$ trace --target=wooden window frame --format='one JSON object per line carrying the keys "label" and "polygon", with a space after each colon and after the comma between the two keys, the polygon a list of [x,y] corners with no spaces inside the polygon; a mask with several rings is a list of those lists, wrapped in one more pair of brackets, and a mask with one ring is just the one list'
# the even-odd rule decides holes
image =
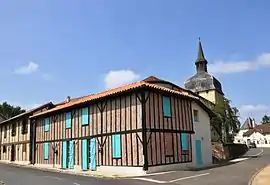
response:
{"label": "wooden window frame", "polygon": [[[72,112],[70,111],[71,112],[66,112],[65,115],[65,129],[71,129],[72,127]],[[70,126],[67,126],[67,115],[70,114]]]}
{"label": "wooden window frame", "polygon": [[24,143],[22,147],[22,152],[26,152],[26,145],[28,144]]}
{"label": "wooden window frame", "polygon": [[[49,153],[51,153],[49,152],[49,143],[48,142],[46,142],[43,145],[44,160],[49,160]],[[47,153],[45,157],[45,145],[48,146],[48,150],[47,150]],[[46,157],[47,156],[47,157]]]}
{"label": "wooden window frame", "polygon": [[[121,134],[113,134],[112,137],[112,158],[115,159],[121,159],[122,157],[122,145],[121,138]],[[120,153],[117,155],[115,151],[114,153],[115,149],[115,143],[114,145],[115,140],[114,137],[118,137],[119,135],[120,139],[119,142],[120,142],[119,146],[120,144]]]}
{"label": "wooden window frame", "polygon": [[4,127],[4,139],[8,138],[7,137],[7,132],[8,128],[6,124]]}
{"label": "wooden window frame", "polygon": [[[49,132],[50,131],[50,127],[51,121],[49,117],[48,117],[44,119],[44,132]],[[48,119],[48,123],[47,121]],[[46,126],[47,125],[49,126]]]}
{"label": "wooden window frame", "polygon": [[[163,117],[167,118],[171,118],[172,116],[172,110],[171,101],[171,97],[169,96],[163,95],[162,98],[162,107]],[[169,111],[170,114],[169,115],[165,115],[165,111],[164,107],[165,109],[164,105],[165,107],[164,102],[166,99],[169,100],[170,108],[170,113]]]}
{"label": "wooden window frame", "polygon": [[[199,116],[199,110],[194,109],[193,112],[193,121],[195,122],[199,122],[200,121]],[[198,115],[195,115],[195,111],[196,113]]]}
{"label": "wooden window frame", "polygon": [[[82,110],[82,114],[81,118],[82,126],[86,126],[89,125],[89,119],[90,121],[89,117],[89,113],[90,113],[89,107],[85,107],[80,110]],[[87,109],[87,123],[85,123],[83,122],[84,118],[83,120],[84,115],[85,114],[83,114],[85,109]]]}
{"label": "wooden window frame", "polygon": [[12,123],[11,126],[12,127],[11,130],[11,136],[14,137],[16,136],[16,123]]}
{"label": "wooden window frame", "polygon": [[[181,143],[180,142],[181,146],[181,154],[184,155],[188,155],[189,154],[190,146],[190,141],[189,143],[190,137],[188,133],[182,133],[184,132],[180,133]],[[186,137],[187,141],[185,142],[187,142],[187,146],[188,148],[187,149],[183,149],[183,145],[182,134],[185,134],[187,138]]]}
{"label": "wooden window frame", "polygon": [[21,132],[23,135],[28,133],[28,120],[24,119],[22,122],[22,128]]}

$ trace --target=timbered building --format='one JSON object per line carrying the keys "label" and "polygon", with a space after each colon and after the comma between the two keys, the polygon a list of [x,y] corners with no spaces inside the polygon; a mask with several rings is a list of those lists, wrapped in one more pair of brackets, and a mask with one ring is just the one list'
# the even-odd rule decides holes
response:
{"label": "timbered building", "polygon": [[30,143],[31,137],[31,127],[29,119],[29,116],[31,116],[37,113],[47,110],[53,106],[52,102],[46,104],[38,107],[18,115],[6,120],[3,120],[0,124],[0,160],[6,161],[10,161],[20,163],[29,163],[30,161],[31,153],[29,150]]}
{"label": "timbered building", "polygon": [[[31,125],[33,125],[33,141],[30,146],[33,155],[32,164],[41,165],[65,169],[79,169],[84,171],[91,170],[106,171],[140,173],[162,170],[162,166],[169,168],[175,166],[182,167],[194,164],[194,126],[192,114],[192,104],[194,103],[200,107],[206,114],[209,122],[211,114],[211,111],[201,102],[199,98],[182,89],[174,89],[162,84],[157,84],[151,83],[148,79],[103,92],[79,98],[43,112],[31,116]],[[211,137],[210,132],[205,135]]]}

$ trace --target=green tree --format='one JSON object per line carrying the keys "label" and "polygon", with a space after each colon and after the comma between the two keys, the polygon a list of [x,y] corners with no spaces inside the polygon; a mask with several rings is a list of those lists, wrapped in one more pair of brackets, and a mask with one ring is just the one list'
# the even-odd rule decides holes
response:
{"label": "green tree", "polygon": [[1,117],[5,118],[3,119],[8,119],[15,116],[25,112],[25,110],[18,106],[14,106],[7,103],[8,102],[2,102],[4,103],[0,104],[0,113]]}
{"label": "green tree", "polygon": [[239,110],[235,107],[233,107],[229,104],[231,103],[230,100],[224,98],[224,102],[221,103],[216,105],[212,108],[212,111],[215,113],[216,117],[212,119],[212,124],[215,128],[218,134],[220,135],[223,142],[232,142],[233,140],[234,135],[239,131],[240,127],[239,114]]}
{"label": "green tree", "polygon": [[262,123],[263,124],[270,123],[270,116],[268,116],[265,114],[262,118],[261,124]]}

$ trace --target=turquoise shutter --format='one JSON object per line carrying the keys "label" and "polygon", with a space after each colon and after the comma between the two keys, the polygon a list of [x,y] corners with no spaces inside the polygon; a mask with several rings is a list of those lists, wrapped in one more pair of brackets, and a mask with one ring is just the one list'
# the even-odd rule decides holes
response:
{"label": "turquoise shutter", "polygon": [[50,119],[48,118],[47,117],[44,121],[44,125],[45,129],[44,127],[45,132],[48,132],[50,129]]}
{"label": "turquoise shutter", "polygon": [[89,118],[88,107],[86,107],[82,109],[82,125],[88,125],[89,121]]}
{"label": "turquoise shutter", "polygon": [[163,115],[167,117],[171,117],[171,104],[170,97],[163,96]]}
{"label": "turquoise shutter", "polygon": [[66,128],[71,128],[71,112],[67,112],[66,115]]}
{"label": "turquoise shutter", "polygon": [[44,143],[44,160],[48,160],[49,158],[49,143]]}
{"label": "turquoise shutter", "polygon": [[182,150],[187,151],[185,150],[189,150],[189,149],[188,134],[186,133],[181,133],[181,138]]}
{"label": "turquoise shutter", "polygon": [[63,141],[62,144],[62,167],[63,169],[67,168],[67,157],[68,159],[67,152],[67,141]]}
{"label": "turquoise shutter", "polygon": [[113,158],[121,158],[121,140],[120,136],[121,138],[120,134],[115,134],[117,135],[113,135],[112,138],[112,143],[113,147],[112,145],[113,151]]}
{"label": "turquoise shutter", "polygon": [[85,140],[82,140],[82,152],[81,150],[82,156],[82,164],[81,166],[82,170],[87,170],[88,168],[88,152],[87,147],[88,143],[87,139],[83,139]]}

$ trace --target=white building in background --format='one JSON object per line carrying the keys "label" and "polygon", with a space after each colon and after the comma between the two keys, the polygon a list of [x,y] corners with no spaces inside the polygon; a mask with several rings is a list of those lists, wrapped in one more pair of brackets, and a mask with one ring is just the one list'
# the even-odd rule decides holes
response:
{"label": "white building in background", "polygon": [[255,120],[251,118],[248,118],[240,129],[239,133],[236,135],[234,139],[234,143],[244,143],[246,144],[255,142],[253,143],[255,143],[257,147],[270,147],[270,123],[257,125],[256,123],[255,125]]}
{"label": "white building in background", "polygon": [[245,133],[251,129],[252,129],[256,126],[255,121],[255,119],[250,117],[249,116],[241,127],[240,130],[234,138],[234,143],[241,143],[246,144],[246,140],[243,135]]}
{"label": "white building in background", "polygon": [[246,143],[253,142],[255,143],[257,147],[270,147],[270,123],[266,123],[268,124],[261,124],[254,127],[254,128],[249,130],[243,134],[243,137],[246,142]]}

